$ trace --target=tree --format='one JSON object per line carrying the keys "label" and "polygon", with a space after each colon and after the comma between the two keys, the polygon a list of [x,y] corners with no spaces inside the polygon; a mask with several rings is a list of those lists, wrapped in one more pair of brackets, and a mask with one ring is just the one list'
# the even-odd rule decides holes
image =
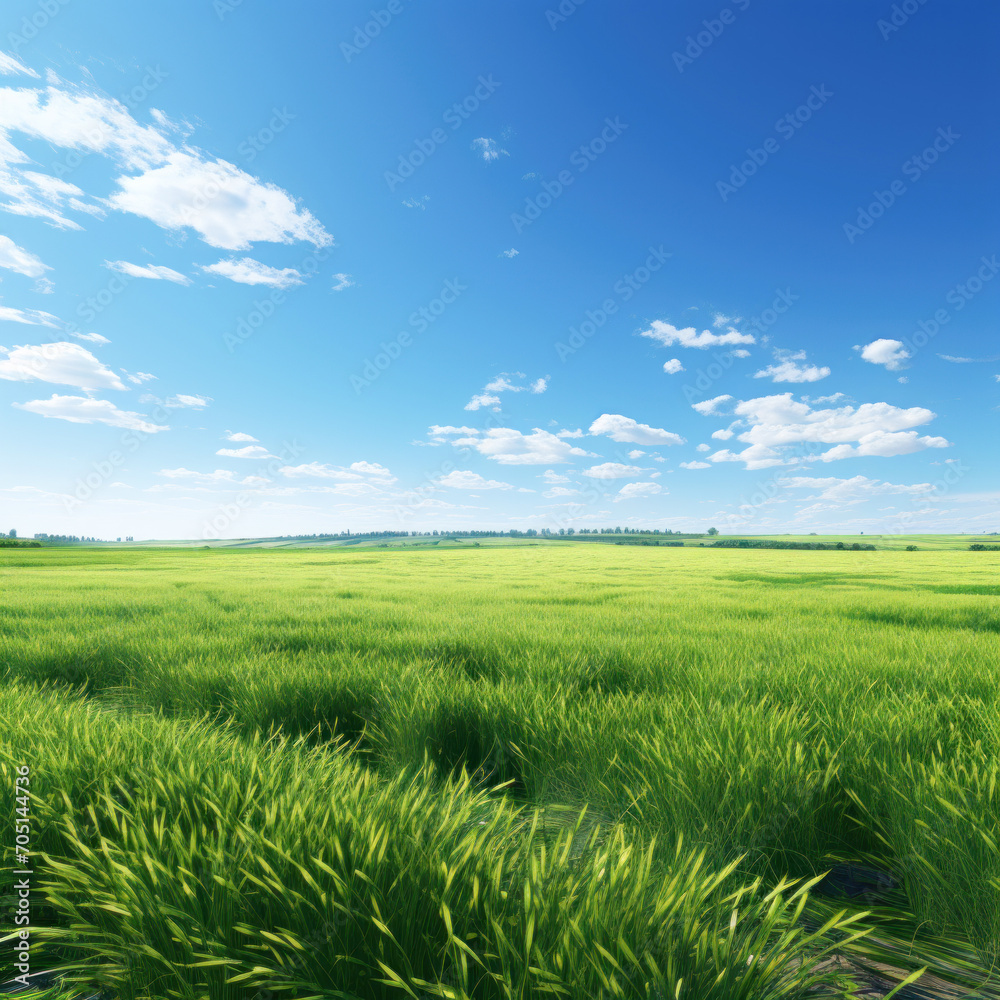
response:
{"label": "tree", "polygon": [[712,527],[708,529],[707,534],[710,536],[715,536],[719,534],[718,528]]}
{"label": "tree", "polygon": [[17,538],[17,533],[16,529],[11,529],[9,533],[9,538],[13,539]]}

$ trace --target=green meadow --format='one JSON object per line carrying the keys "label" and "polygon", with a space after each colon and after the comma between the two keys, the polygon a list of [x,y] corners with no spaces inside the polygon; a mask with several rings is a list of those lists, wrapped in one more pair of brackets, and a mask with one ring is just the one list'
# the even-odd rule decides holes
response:
{"label": "green meadow", "polygon": [[[0,549],[0,787],[5,845],[13,844],[16,769],[31,768],[33,969],[59,968],[124,1000],[307,997],[510,1000],[543,997],[708,1000],[850,997],[874,963],[891,982],[920,977],[897,995],[1000,996],[1000,553],[965,551],[972,536],[898,536],[876,551],[752,550],[549,542],[280,547]],[[881,880],[852,895],[823,876],[830,871],[876,871]],[[954,984],[955,993],[906,993],[938,979]],[[10,943],[0,953],[0,974],[12,974]]]}

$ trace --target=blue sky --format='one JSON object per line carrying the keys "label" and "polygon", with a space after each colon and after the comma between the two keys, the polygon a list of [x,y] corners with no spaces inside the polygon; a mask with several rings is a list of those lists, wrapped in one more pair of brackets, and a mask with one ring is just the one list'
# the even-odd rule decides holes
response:
{"label": "blue sky", "polygon": [[612,5],[589,2],[416,3],[411,0],[266,5],[243,0],[188,0],[142,6],[111,0],[9,0],[0,39],[0,409],[3,446],[0,529],[113,537],[236,537],[343,530],[632,526],[737,532],[1000,531],[995,441],[998,410],[996,92],[991,73],[1000,13],[987,2],[713,3]]}

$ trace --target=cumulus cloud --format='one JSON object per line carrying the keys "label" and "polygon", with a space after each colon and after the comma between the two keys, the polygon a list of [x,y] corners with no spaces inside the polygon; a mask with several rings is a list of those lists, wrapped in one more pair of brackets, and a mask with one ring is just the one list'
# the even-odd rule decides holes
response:
{"label": "cumulus cloud", "polygon": [[769,366],[756,372],[753,378],[769,378],[774,382],[798,383],[818,381],[830,375],[832,369],[809,364],[797,364],[806,359],[806,353],[802,351],[793,353],[777,350],[775,356],[778,363]]}
{"label": "cumulus cloud", "polygon": [[278,269],[264,264],[250,257],[234,258],[225,259],[211,265],[200,265],[201,270],[209,274],[217,275],[238,283],[250,285],[263,285],[274,288],[283,289],[304,283],[299,271],[293,268]]}
{"label": "cumulus cloud", "polygon": [[541,477],[545,482],[552,484],[560,484],[570,482],[569,478],[556,472],[553,470],[546,470]]}
{"label": "cumulus cloud", "polygon": [[613,498],[613,502],[616,502],[659,494],[663,492],[663,488],[659,485],[654,483],[644,483],[637,482],[625,484],[620,490],[617,495]]}
{"label": "cumulus cloud", "polygon": [[174,231],[192,227],[208,245],[228,250],[246,250],[255,242],[291,243],[302,239],[322,248],[332,243],[332,238],[310,212],[299,208],[287,192],[273,184],[262,182],[224,159],[207,160],[192,152],[175,150],[165,157],[166,162],[136,175],[118,177],[119,189],[107,201],[114,208],[149,219],[162,228]]}
{"label": "cumulus cloud", "polygon": [[642,469],[638,467],[614,462],[606,462],[582,471],[582,475],[592,478],[604,480],[608,479],[625,478],[641,473]]}
{"label": "cumulus cloud", "polygon": [[186,408],[198,410],[204,409],[213,401],[211,397],[200,395],[178,394],[161,400],[154,396],[144,396],[139,398],[142,403],[154,402],[167,409],[181,409]]}
{"label": "cumulus cloud", "polygon": [[234,432],[227,430],[225,433],[225,439],[231,442],[242,442],[254,443],[258,442],[258,439],[244,432]]}
{"label": "cumulus cloud", "polygon": [[756,342],[752,335],[744,334],[731,327],[727,332],[720,334],[707,330],[698,333],[694,327],[679,329],[667,322],[655,320],[647,331],[642,331],[640,335],[651,339],[666,347],[677,345],[690,348],[706,349],[716,346],[734,344],[751,344]]}
{"label": "cumulus cloud", "polygon": [[472,471],[462,471],[456,470],[436,480],[437,485],[450,488],[464,490],[485,490],[498,489],[505,490],[514,488],[511,484],[495,480],[489,480]]}
{"label": "cumulus cloud", "polygon": [[502,256],[506,258],[511,259],[516,256],[519,255],[519,251],[515,248],[511,248],[501,252],[499,256]]}
{"label": "cumulus cloud", "polygon": [[168,281],[184,285],[190,285],[190,279],[181,273],[163,265],[139,265],[121,260],[116,261],[105,261],[105,266],[110,269],[126,275],[130,277],[134,277]]}
{"label": "cumulus cloud", "polygon": [[675,358],[665,362],[663,366],[663,371],[668,374],[677,374],[686,370],[679,359]]}
{"label": "cumulus cloud", "polygon": [[589,431],[590,435],[604,435],[617,442],[650,445],[672,445],[683,444],[685,439],[675,433],[643,424],[619,414],[603,414],[591,424]]}
{"label": "cumulus cloud", "polygon": [[37,380],[58,384],[70,385],[86,390],[112,389],[121,390],[127,389],[121,378],[83,347],[66,341],[34,346],[17,346],[12,349],[0,348],[0,352],[8,356],[0,362],[0,379],[25,382]]}
{"label": "cumulus cloud", "polygon": [[158,425],[151,422],[142,414],[121,410],[109,401],[75,396],[62,396],[54,394],[49,400],[37,400],[24,403],[12,403],[14,407],[46,417],[64,420],[75,423],[102,423],[110,426],[150,433],[155,433],[170,429],[165,425]]}
{"label": "cumulus cloud", "polygon": [[569,444],[563,436],[567,431],[556,435],[536,427],[530,435],[510,428],[491,428],[481,434],[478,430],[465,428],[444,428],[434,425],[431,429],[432,436],[442,441],[446,432],[466,432],[469,436],[453,438],[451,442],[456,447],[470,448],[502,465],[549,464],[568,463],[578,456],[590,457],[591,453]]}
{"label": "cumulus cloud", "polygon": [[501,401],[498,396],[488,393],[480,393],[472,397],[469,402],[465,405],[464,409],[468,411],[476,411],[484,407],[492,407],[495,411],[499,409]]}
{"label": "cumulus cloud", "polygon": [[806,444],[829,444],[835,446],[826,451],[805,456],[806,460],[832,461],[844,458],[870,456],[891,457],[930,448],[948,447],[951,443],[941,437],[920,436],[914,428],[930,422],[936,414],[923,407],[900,408],[883,402],[814,410],[807,403],[794,401],[790,392],[738,402],[734,411],[750,427],[737,438],[749,446],[740,452],[725,450],[710,456],[713,462],[743,461],[748,469],[758,469],[789,463],[788,447]]}
{"label": "cumulus cloud", "polygon": [[713,398],[692,404],[692,408],[704,416],[715,415],[719,413],[719,409],[722,404],[732,399],[732,395],[724,394]]}
{"label": "cumulus cloud", "polygon": [[690,470],[697,470],[711,467],[709,463],[698,461],[692,461],[688,462],[682,462],[679,467]]}
{"label": "cumulus cloud", "polygon": [[43,276],[45,271],[49,269],[37,256],[21,247],[8,237],[0,234],[0,268],[7,269],[28,277],[39,278]]}
{"label": "cumulus cloud", "polygon": [[856,346],[854,350],[860,350],[862,359],[870,363],[884,366],[888,371],[895,371],[906,367],[906,363],[912,355],[905,348],[902,342],[898,340],[881,338],[863,346]]}

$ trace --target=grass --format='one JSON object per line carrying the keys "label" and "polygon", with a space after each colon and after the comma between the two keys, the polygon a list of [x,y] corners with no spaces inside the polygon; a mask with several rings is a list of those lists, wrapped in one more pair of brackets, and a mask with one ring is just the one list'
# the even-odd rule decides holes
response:
{"label": "grass", "polygon": [[[1000,709],[996,673],[1000,642],[996,554],[941,551],[824,552],[561,545],[456,548],[11,549],[0,552],[0,661],[9,671],[0,699],[0,802],[12,816],[13,767],[29,763],[35,775],[40,962],[62,962],[125,997],[351,996],[767,998],[846,994],[842,975],[822,964],[824,949],[930,968],[971,984],[1000,962]],[[892,897],[831,901],[804,889],[838,862],[864,863],[892,873],[900,887]]]}

